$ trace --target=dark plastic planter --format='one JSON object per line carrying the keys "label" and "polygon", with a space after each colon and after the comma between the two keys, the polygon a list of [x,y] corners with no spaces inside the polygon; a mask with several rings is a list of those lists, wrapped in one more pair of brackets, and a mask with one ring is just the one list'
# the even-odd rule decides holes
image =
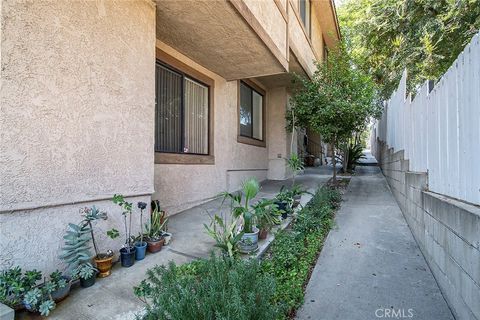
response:
{"label": "dark plastic planter", "polygon": [[86,279],[80,278],[80,283],[81,287],[86,288],[93,286],[95,283],[96,277],[96,273],[94,273],[91,277]]}
{"label": "dark plastic planter", "polygon": [[288,214],[288,204],[284,202],[277,202],[275,203],[278,207],[278,209],[282,211],[282,219],[286,219]]}
{"label": "dark plastic planter", "polygon": [[129,252],[128,252],[127,248],[122,248],[120,249],[121,261],[121,265],[124,267],[130,267],[134,264],[135,260],[135,253],[136,251],[134,246],[131,246]]}
{"label": "dark plastic planter", "polygon": [[147,242],[144,242],[140,243],[136,243],[135,246],[135,258],[138,262],[138,260],[142,260],[145,258],[147,246]]}

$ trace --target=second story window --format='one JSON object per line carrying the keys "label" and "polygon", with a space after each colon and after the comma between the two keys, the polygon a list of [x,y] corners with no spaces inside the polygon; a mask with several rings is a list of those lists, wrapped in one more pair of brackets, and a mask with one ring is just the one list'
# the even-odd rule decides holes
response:
{"label": "second story window", "polygon": [[262,141],[263,140],[263,95],[258,92],[242,81],[240,84],[240,107],[239,114],[240,136],[246,137]]}
{"label": "second story window", "polygon": [[156,67],[156,99],[155,122],[155,152],[178,153],[207,155],[209,151],[209,87],[179,71],[157,60]]}
{"label": "second story window", "polygon": [[310,0],[299,0],[299,13],[306,31],[307,31],[308,36],[310,37],[310,27],[311,9],[311,5]]}
{"label": "second story window", "polygon": [[328,59],[328,48],[324,40],[323,43],[323,60],[325,63]]}

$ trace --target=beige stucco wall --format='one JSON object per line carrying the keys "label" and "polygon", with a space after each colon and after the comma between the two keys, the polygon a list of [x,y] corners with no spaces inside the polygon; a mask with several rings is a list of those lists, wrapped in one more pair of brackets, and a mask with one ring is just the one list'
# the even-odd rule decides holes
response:
{"label": "beige stucco wall", "polygon": [[274,1],[243,0],[252,13],[262,26],[273,41],[282,54],[284,58],[287,58],[287,22],[284,18],[278,7]]}
{"label": "beige stucco wall", "polygon": [[311,19],[311,40],[313,48],[315,51],[317,58],[322,61],[324,59],[323,55],[324,47],[324,42],[322,30],[319,19],[321,18],[317,16],[316,12],[312,12]]}
{"label": "beige stucco wall", "polygon": [[[51,271],[53,266],[58,264],[57,256],[62,236],[68,222],[79,222],[78,208],[94,204],[111,212],[111,220],[104,225],[105,229],[111,226],[121,229],[121,219],[108,200],[115,192],[135,197],[131,199],[148,201],[153,190],[153,166],[155,23],[155,8],[149,0],[129,1],[13,1],[2,1],[1,20],[1,38],[0,137],[0,226],[1,230],[0,253],[0,269],[14,264]],[[103,248],[118,249],[122,240],[102,244]]]}
{"label": "beige stucco wall", "polygon": [[[154,199],[159,199],[163,208],[171,214],[174,214],[198,204],[226,190],[237,190],[244,179],[255,175],[260,181],[266,179],[268,166],[267,159],[267,148],[249,145],[237,142],[238,123],[237,98],[237,81],[228,81],[203,67],[160,41],[157,41],[157,46],[165,52],[214,80],[214,147],[215,165],[155,164],[155,190]],[[270,116],[267,112],[266,119],[268,124]],[[267,123],[267,133],[269,127]]]}
{"label": "beige stucco wall", "polygon": [[268,144],[268,157],[269,165],[268,178],[274,180],[281,180],[285,179],[287,173],[286,170],[286,164],[285,159],[288,155],[287,144],[287,133],[285,127],[285,113],[287,105],[287,92],[285,87],[280,87],[269,90],[268,99],[267,111],[270,116],[270,126],[267,134]]}
{"label": "beige stucco wall", "polygon": [[312,75],[315,69],[315,65],[314,62],[316,58],[304,31],[303,30],[300,24],[301,22],[297,16],[294,12],[295,8],[292,6],[292,2],[290,2],[289,15],[289,22],[288,26],[289,32],[289,44],[290,48],[294,53],[302,66],[309,75]]}

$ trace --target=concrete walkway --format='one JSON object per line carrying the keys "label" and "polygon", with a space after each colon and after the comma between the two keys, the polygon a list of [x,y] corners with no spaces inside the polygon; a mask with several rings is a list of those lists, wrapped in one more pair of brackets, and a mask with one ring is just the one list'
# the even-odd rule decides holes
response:
{"label": "concrete walkway", "polygon": [[[433,320],[454,319],[431,273],[385,180],[378,167],[372,166],[357,167],[357,175],[352,178],[340,210],[336,217],[336,228],[330,232],[306,290],[305,303],[297,314],[297,319],[319,319],[332,320],[336,319],[363,320],[389,318],[399,319],[403,318],[423,320]],[[371,166],[371,156],[367,160]]]}
{"label": "concrete walkway", "polygon": [[[153,255],[148,255],[143,261],[138,261],[131,268],[123,268],[116,264],[110,277],[102,279],[98,278],[94,286],[86,289],[74,288],[69,297],[58,305],[49,318],[53,320],[67,319],[84,320],[101,320],[105,319],[118,320],[135,319],[135,314],[142,310],[144,306],[133,294],[133,287],[146,277],[146,271],[156,265],[164,265],[172,261],[178,264],[182,264],[191,261],[196,258],[209,256],[215,243],[205,232],[203,224],[210,222],[209,214],[218,213],[221,204],[221,200],[213,200],[170,217],[169,224],[169,230],[173,235],[173,240],[171,244],[163,248],[161,252]],[[331,177],[331,169],[327,167],[308,168],[303,175],[297,177],[296,182],[313,192]],[[292,185],[290,180],[283,181],[266,181],[262,183],[262,188],[257,198],[273,198],[278,192],[282,185]],[[16,319],[42,319],[24,311]],[[258,242],[264,249],[271,238]],[[306,195],[302,198],[302,202],[307,201],[310,196]],[[224,210],[228,210],[225,205]]]}

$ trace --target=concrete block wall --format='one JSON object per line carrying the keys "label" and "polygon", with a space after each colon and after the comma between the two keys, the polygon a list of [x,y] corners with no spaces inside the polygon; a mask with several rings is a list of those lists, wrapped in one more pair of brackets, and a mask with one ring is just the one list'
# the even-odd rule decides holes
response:
{"label": "concrete block wall", "polygon": [[381,141],[377,141],[376,152],[375,156],[418,244],[438,283],[440,288],[456,319],[469,319],[480,320],[480,207],[428,191],[428,174],[424,172],[409,172],[409,160],[405,159],[403,150],[395,152]]}

